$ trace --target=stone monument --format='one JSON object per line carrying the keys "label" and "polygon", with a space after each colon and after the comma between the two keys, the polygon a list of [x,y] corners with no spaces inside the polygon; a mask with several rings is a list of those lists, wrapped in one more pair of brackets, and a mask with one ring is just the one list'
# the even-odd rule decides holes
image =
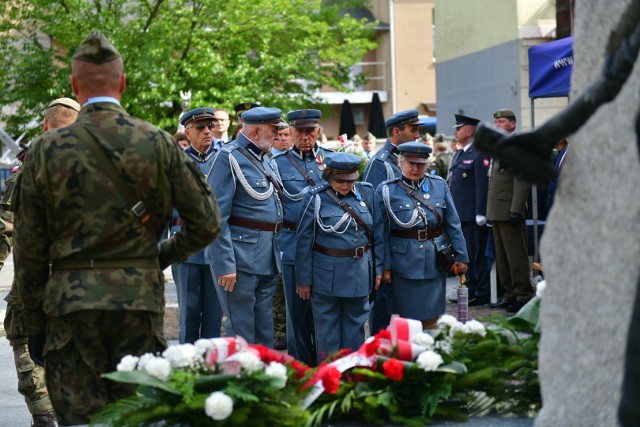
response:
{"label": "stone monument", "polygon": [[[542,334],[540,349],[540,377],[543,401],[543,408],[535,422],[536,427],[618,426],[617,410],[621,395],[625,350],[630,318],[640,271],[640,163],[635,125],[640,103],[640,63],[636,63],[630,77],[615,100],[601,107],[577,133],[569,137],[570,144],[552,211],[549,216],[541,243],[541,252],[547,284],[541,310]],[[605,48],[610,34],[632,0],[578,0],[575,5],[574,56],[575,60],[572,78],[572,99],[582,92],[603,69]]]}

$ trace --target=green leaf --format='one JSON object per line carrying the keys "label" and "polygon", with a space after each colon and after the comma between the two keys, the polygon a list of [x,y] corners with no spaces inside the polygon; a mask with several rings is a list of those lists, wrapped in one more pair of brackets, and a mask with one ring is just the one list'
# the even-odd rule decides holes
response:
{"label": "green leaf", "polygon": [[439,366],[436,370],[436,372],[443,372],[457,374],[463,374],[467,373],[467,369],[465,365],[464,364],[457,361],[452,361],[452,362],[445,364]]}
{"label": "green leaf", "polygon": [[516,315],[509,319],[509,322],[516,325],[521,321],[526,322],[531,329],[535,328],[539,321],[540,303],[541,299],[536,296],[529,301],[525,306],[520,309]]}
{"label": "green leaf", "polygon": [[197,392],[211,392],[216,391],[221,389],[231,380],[238,377],[237,375],[227,374],[215,374],[213,375],[202,375],[198,377],[195,381],[194,388]]}
{"label": "green leaf", "polygon": [[169,384],[142,371],[120,371],[103,374],[101,376],[116,382],[129,383],[149,386],[163,390],[176,395],[182,395],[181,391],[169,385]]}

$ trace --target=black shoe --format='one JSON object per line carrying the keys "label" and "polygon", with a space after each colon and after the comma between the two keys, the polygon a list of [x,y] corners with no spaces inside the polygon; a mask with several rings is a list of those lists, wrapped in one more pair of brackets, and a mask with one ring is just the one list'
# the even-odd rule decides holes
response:
{"label": "black shoe", "polygon": [[57,427],[58,425],[56,421],[55,416],[51,413],[40,415],[34,415],[32,419],[32,427]]}
{"label": "black shoe", "polygon": [[448,301],[451,303],[456,304],[458,303],[458,299],[456,298],[448,298]]}
{"label": "black shoe", "polygon": [[526,302],[517,301],[513,301],[507,308],[507,312],[513,313],[517,313],[520,309],[526,305]]}
{"label": "black shoe", "polygon": [[274,340],[274,347],[272,347],[276,350],[283,350],[287,349],[287,345],[286,340],[281,338],[278,338]]}
{"label": "black shoe", "polygon": [[489,304],[489,308],[495,309],[499,309],[508,308],[514,301],[503,298],[501,298],[495,303],[493,303]]}
{"label": "black shoe", "polygon": [[487,298],[480,298],[476,297],[478,298],[473,298],[469,300],[468,305],[470,307],[481,306],[485,305],[489,303],[489,299]]}

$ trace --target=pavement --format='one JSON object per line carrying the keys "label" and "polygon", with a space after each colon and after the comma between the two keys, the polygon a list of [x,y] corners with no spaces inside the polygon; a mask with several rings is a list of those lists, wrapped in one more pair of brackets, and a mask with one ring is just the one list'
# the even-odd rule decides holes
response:
{"label": "pavement", "polygon": [[[11,347],[4,333],[4,326],[0,322],[0,427],[11,427],[30,426],[31,418],[23,398],[17,391],[17,379]],[[511,418],[492,416],[479,418],[473,418],[466,422],[462,423],[446,421],[438,422],[431,425],[440,426],[494,427],[528,427],[533,426],[533,418]],[[5,265],[0,272],[0,319],[4,320],[6,305],[4,299],[10,289],[13,276],[13,260],[10,256],[6,261]],[[169,267],[165,272],[166,283],[165,290],[166,303],[170,307],[177,307],[177,301],[176,288],[171,274],[171,270]],[[455,297],[459,282],[457,276],[447,279],[447,291],[448,297]],[[359,425],[347,422],[345,423],[335,423],[334,425],[347,427]],[[470,310],[469,317],[474,318],[474,312]],[[476,315],[481,315],[481,311]]]}

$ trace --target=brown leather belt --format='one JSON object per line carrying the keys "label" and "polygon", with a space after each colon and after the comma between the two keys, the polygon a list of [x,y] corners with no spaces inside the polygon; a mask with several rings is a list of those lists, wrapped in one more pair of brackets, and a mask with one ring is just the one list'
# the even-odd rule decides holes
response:
{"label": "brown leather belt", "polygon": [[174,218],[172,221],[172,226],[182,226],[183,224],[183,222],[181,218]]}
{"label": "brown leather belt", "polygon": [[141,268],[160,269],[158,257],[150,257],[146,258],[107,259],[87,259],[69,258],[52,261],[52,271],[67,270],[105,269]]}
{"label": "brown leather belt", "polygon": [[316,243],[313,244],[313,249],[318,252],[329,256],[344,257],[362,258],[365,252],[369,250],[372,246],[372,244],[368,243],[363,246],[352,249],[338,249],[328,248],[320,245]]}
{"label": "brown leather belt", "polygon": [[391,230],[390,234],[395,237],[398,237],[408,239],[415,239],[419,241],[425,241],[429,239],[432,239],[442,234],[442,230],[433,230],[429,229],[425,230],[408,230],[404,231],[400,230]]}
{"label": "brown leather belt", "polygon": [[297,223],[290,221],[283,221],[282,224],[282,228],[283,228],[289,231],[296,231],[297,229]]}
{"label": "brown leather belt", "polygon": [[278,234],[281,229],[283,224],[282,222],[270,223],[250,220],[242,218],[236,217],[229,217],[228,224],[242,227],[252,229],[264,231],[270,231]]}

